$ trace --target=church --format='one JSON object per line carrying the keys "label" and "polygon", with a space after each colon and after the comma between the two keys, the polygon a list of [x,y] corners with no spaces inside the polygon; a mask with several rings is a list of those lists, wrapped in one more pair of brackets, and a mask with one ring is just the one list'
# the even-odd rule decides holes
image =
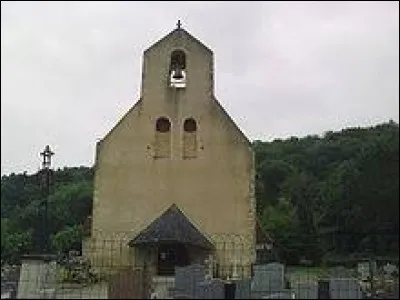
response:
{"label": "church", "polygon": [[143,52],[140,98],[113,128],[96,144],[94,191],[91,233],[83,248],[84,254],[89,257],[93,265],[104,265],[106,261],[113,266],[149,266],[155,274],[166,276],[173,274],[175,267],[198,263],[202,264],[210,256],[216,263],[219,276],[227,278],[236,270],[240,270],[240,277],[248,277],[256,256],[256,206],[254,192],[254,156],[250,142],[217,100],[214,91],[214,56],[210,49],[184,29],[179,22],[176,28]]}

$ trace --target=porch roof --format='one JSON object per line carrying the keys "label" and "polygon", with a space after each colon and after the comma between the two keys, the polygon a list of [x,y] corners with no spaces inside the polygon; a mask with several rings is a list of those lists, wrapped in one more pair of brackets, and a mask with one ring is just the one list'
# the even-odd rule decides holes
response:
{"label": "porch roof", "polygon": [[214,245],[196,228],[175,204],[173,204],[160,216],[151,223],[132,240],[129,242],[129,246],[148,245],[171,243],[178,243],[195,246],[206,249],[214,249]]}

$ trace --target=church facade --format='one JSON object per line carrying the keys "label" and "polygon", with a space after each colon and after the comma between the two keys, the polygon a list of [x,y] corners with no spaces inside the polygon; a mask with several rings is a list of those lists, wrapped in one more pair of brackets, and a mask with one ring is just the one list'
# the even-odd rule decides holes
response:
{"label": "church facade", "polygon": [[[169,275],[175,266],[202,262],[211,255],[221,268],[219,272],[222,277],[231,276],[232,268],[238,267],[244,276],[250,276],[250,266],[255,260],[256,219],[254,189],[254,157],[251,144],[220,104],[214,94],[214,63],[213,52],[185,30],[180,26],[144,51],[143,58],[140,98],[111,131],[97,144],[91,236],[84,245],[84,254],[90,257],[94,265],[107,261],[111,264],[123,266],[149,264],[155,273]],[[116,239],[121,242],[118,247],[111,245]]]}

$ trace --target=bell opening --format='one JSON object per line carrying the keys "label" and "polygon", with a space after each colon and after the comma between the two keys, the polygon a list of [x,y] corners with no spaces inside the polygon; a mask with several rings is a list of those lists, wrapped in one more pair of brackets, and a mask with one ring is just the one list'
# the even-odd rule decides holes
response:
{"label": "bell opening", "polygon": [[176,50],[171,53],[170,69],[169,74],[170,72],[170,86],[176,88],[184,88],[186,85],[186,58],[185,53],[181,50]]}

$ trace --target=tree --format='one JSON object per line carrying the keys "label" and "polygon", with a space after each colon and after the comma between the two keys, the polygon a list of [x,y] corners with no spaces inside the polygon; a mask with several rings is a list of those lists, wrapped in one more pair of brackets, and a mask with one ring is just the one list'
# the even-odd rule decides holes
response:
{"label": "tree", "polygon": [[15,263],[19,263],[22,254],[27,252],[31,249],[32,245],[32,231],[27,231],[23,232],[15,231],[10,225],[7,219],[1,219],[1,257],[2,265],[6,262],[13,264]]}
{"label": "tree", "polygon": [[52,247],[57,253],[64,254],[68,254],[72,250],[80,251],[81,250],[83,235],[83,229],[82,225],[67,226],[64,230],[59,231],[51,236],[51,241]]}
{"label": "tree", "polygon": [[[2,176],[1,186],[2,242],[2,262],[17,262],[22,254],[41,251],[39,240],[42,234],[41,227],[43,223],[42,213],[44,197],[40,183],[41,173],[29,175],[24,174],[12,174],[8,176]],[[82,225],[91,213],[92,206],[93,180],[93,173],[91,168],[79,167],[81,168],[66,168],[54,171],[52,176],[53,182],[51,194],[48,200],[48,226],[54,245],[58,251],[66,251],[70,248],[75,249],[81,247],[78,241],[82,236]]]}
{"label": "tree", "polygon": [[281,196],[282,185],[289,176],[295,172],[295,168],[290,164],[282,160],[267,160],[260,163],[257,167],[256,196],[258,200],[259,210],[262,211],[266,204],[277,204],[279,199]]}

